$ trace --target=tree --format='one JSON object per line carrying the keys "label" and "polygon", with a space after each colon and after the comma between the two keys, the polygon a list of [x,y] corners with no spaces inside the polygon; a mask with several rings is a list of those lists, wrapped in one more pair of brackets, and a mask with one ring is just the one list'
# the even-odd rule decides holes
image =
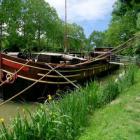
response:
{"label": "tree", "polygon": [[104,47],[104,39],[105,33],[103,32],[97,31],[93,31],[90,36],[88,40],[89,42],[89,46],[91,46],[91,48],[98,47]]}
{"label": "tree", "polygon": [[68,42],[68,50],[71,52],[82,52],[85,47],[85,38],[86,40],[85,36],[84,31],[82,27],[74,23],[73,24],[69,24],[67,25],[68,31],[68,36],[67,34]]}
{"label": "tree", "polygon": [[9,0],[5,0],[5,6],[7,18],[6,20],[7,34],[7,39],[9,43],[9,49],[12,51],[19,51],[20,45],[20,25],[21,13],[22,15],[21,11],[22,1],[20,0],[15,0],[13,1]]}
{"label": "tree", "polygon": [[[0,29],[1,37],[3,40],[1,39],[1,42],[5,42],[7,49],[8,47],[10,51],[19,51],[25,49],[37,51],[45,50],[50,51],[62,51],[64,47],[64,22],[59,18],[57,13],[55,9],[48,4],[45,0],[0,0]],[[76,50],[81,45],[78,39],[85,39],[83,30],[80,26],[74,25],[70,25],[72,30],[69,34],[77,38],[76,40],[71,40],[70,44],[71,48],[72,48]]]}
{"label": "tree", "polygon": [[105,35],[105,43],[113,47],[114,46],[116,46],[122,43],[132,37],[137,31],[137,20],[138,10],[139,12],[138,8],[139,6],[140,9],[140,5],[138,6],[137,0],[128,0],[130,1],[123,0],[119,0],[115,3],[114,8],[112,15],[112,19],[108,29]]}

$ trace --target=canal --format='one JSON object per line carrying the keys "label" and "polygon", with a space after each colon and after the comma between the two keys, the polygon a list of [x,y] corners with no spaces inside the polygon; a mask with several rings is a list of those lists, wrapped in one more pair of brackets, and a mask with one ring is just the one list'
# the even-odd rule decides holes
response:
{"label": "canal", "polygon": [[[18,112],[21,116],[22,115],[26,112],[25,110],[27,109],[32,112],[34,112],[39,105],[39,103],[29,103],[21,102],[23,103],[19,102],[9,102],[1,106],[0,107],[0,118],[3,118],[5,123],[6,123],[6,125],[10,123],[11,123],[12,119],[16,116],[17,116]],[[4,100],[0,100],[0,103],[4,102],[2,101]]]}

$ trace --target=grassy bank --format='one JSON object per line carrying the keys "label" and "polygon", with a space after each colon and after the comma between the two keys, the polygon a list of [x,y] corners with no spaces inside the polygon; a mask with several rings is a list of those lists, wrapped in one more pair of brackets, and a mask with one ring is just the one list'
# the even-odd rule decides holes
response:
{"label": "grassy bank", "polygon": [[10,140],[14,139],[21,140],[31,140],[29,139],[38,140],[73,140],[78,138],[79,134],[83,132],[84,128],[89,125],[88,124],[89,114],[93,113],[97,109],[102,107],[113,100],[121,93],[132,85],[134,84],[135,73],[135,69],[133,67],[129,68],[128,68],[127,72],[123,75],[115,82],[114,80],[110,80],[106,85],[102,86],[98,83],[94,82],[79,90],[75,91],[72,93],[64,97],[62,97],[62,99],[58,101],[49,101],[49,103],[40,106],[38,110],[34,113],[27,112],[30,116],[29,120],[26,115],[26,112],[22,117],[19,115],[14,119],[13,124],[9,127],[11,128],[6,128],[3,119],[0,119],[2,127],[1,128],[1,132],[0,139],[4,140]]}
{"label": "grassy bank", "polygon": [[90,121],[89,126],[86,130],[84,134],[78,139],[81,140],[140,140],[140,70],[139,70],[136,76],[136,84],[131,87],[123,92],[123,94],[118,98],[112,102],[103,109],[97,110],[91,118],[90,116]]}

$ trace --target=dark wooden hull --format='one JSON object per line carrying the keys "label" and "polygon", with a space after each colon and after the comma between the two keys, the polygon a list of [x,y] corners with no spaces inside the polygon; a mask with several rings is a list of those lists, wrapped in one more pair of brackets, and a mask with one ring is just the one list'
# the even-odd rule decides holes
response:
{"label": "dark wooden hull", "polygon": [[[37,101],[44,100],[46,99],[48,94],[55,94],[55,93],[57,89],[58,88],[54,85],[49,85],[42,83],[38,83],[36,84],[31,88],[26,91],[14,99],[14,100],[29,101]],[[25,80],[21,78],[19,78],[12,84],[6,84],[1,87],[0,86],[1,93],[1,97],[5,100],[10,98],[24,89],[33,83],[33,81]]]}
{"label": "dark wooden hull", "polygon": [[[37,81],[38,81],[33,87],[23,93],[20,97],[20,98],[28,100],[35,100],[40,98],[41,97],[45,97],[49,94],[55,94],[56,91],[60,89],[64,90],[68,88],[68,87],[72,87],[71,83],[67,80],[66,79],[68,79],[74,83],[76,84],[84,81],[85,83],[86,79],[92,79],[95,75],[105,74],[105,72],[111,70],[111,69],[115,69],[119,66],[109,64],[106,59],[101,59],[94,61],[87,61],[72,65],[62,64],[54,64],[50,63],[50,64],[43,62],[35,62],[31,61],[29,62],[23,59],[18,58],[9,56],[4,54],[1,54],[1,67],[3,74],[4,75],[17,73],[15,72],[19,71],[16,75],[16,77],[12,83],[7,83],[0,87],[1,92],[4,99],[9,99],[7,98],[11,97],[27,87]],[[4,81],[6,76],[4,76],[3,79]],[[67,77],[65,79],[63,76]],[[62,75],[58,74],[61,73]],[[54,70],[51,69],[53,68]]]}

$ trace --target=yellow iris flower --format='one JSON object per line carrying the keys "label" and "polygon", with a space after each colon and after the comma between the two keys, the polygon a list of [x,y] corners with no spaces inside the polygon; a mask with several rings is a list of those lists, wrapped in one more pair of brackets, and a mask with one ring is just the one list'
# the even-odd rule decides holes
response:
{"label": "yellow iris flower", "polygon": [[0,118],[0,122],[3,123],[4,122],[4,118]]}
{"label": "yellow iris flower", "polygon": [[52,96],[50,95],[48,95],[48,100],[52,100]]}

